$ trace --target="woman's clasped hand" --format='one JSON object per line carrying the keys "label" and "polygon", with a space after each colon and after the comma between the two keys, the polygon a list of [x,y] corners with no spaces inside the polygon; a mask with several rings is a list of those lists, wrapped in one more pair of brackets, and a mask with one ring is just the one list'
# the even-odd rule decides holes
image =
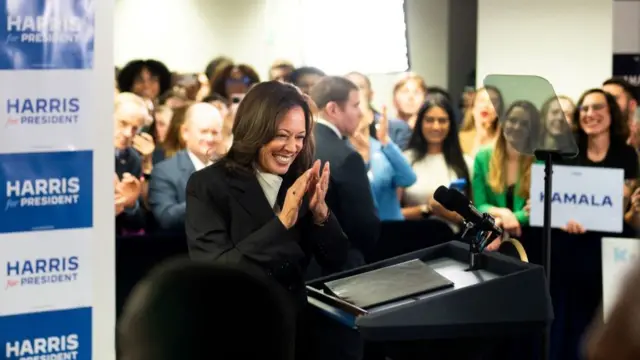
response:
{"label": "woman's clasped hand", "polygon": [[309,209],[312,213],[315,224],[321,224],[325,222],[329,216],[329,209],[325,201],[325,197],[328,189],[330,174],[330,167],[329,162],[326,162],[321,173],[321,160],[316,160],[312,167],[302,174],[287,191],[283,207],[278,217],[285,227],[289,229],[295,225],[298,219],[299,210],[302,205],[305,194],[309,194]]}

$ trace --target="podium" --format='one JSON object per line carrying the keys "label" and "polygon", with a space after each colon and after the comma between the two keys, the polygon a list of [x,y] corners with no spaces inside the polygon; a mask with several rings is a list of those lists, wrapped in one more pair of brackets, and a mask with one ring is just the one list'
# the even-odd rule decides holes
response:
{"label": "podium", "polygon": [[[447,343],[446,347],[475,343],[485,344],[492,339],[514,338],[521,334],[525,337],[535,334],[542,335],[553,319],[552,305],[543,268],[537,265],[526,263],[499,253],[481,253],[479,270],[469,270],[469,244],[453,241],[312,281],[307,284],[309,304],[323,314],[347,326],[358,330],[364,340],[368,342],[393,343],[397,345],[425,343],[427,353],[434,354],[431,349],[439,343]],[[415,259],[419,259],[432,269],[452,282],[453,286],[407,297],[381,305],[364,309],[353,305],[333,295],[325,284],[331,281],[365,273]]]}

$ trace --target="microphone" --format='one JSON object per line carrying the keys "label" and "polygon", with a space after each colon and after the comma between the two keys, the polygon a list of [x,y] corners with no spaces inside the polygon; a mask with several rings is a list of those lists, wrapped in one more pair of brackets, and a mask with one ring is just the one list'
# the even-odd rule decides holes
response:
{"label": "microphone", "polygon": [[444,186],[439,186],[434,193],[433,198],[448,210],[456,212],[462,216],[465,220],[474,224],[482,231],[490,231],[498,236],[502,236],[503,232],[502,228],[496,226],[494,218],[487,214],[482,213],[475,208],[467,197],[459,191],[450,189]]}

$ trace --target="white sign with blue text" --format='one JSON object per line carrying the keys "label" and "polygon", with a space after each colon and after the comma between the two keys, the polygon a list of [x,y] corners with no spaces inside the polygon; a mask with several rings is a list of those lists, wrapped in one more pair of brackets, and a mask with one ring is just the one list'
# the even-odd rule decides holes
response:
{"label": "white sign with blue text", "polygon": [[640,240],[629,238],[602,238],[602,272],[603,304],[604,318],[606,319],[617,299],[626,276],[634,265],[638,265],[638,257],[640,254]]}
{"label": "white sign with blue text", "polygon": [[0,349],[0,360],[111,360],[115,359],[115,244],[113,194],[113,139],[107,134],[113,134],[113,0],[0,0],[0,121]]}
{"label": "white sign with blue text", "polygon": [[[588,231],[597,231],[615,233],[621,233],[623,228],[624,184],[624,173],[622,169],[554,165],[552,181],[552,208],[551,225],[554,229],[563,227],[571,220],[579,223]],[[531,203],[530,226],[543,226],[544,172],[544,164],[533,164],[531,171]]]}

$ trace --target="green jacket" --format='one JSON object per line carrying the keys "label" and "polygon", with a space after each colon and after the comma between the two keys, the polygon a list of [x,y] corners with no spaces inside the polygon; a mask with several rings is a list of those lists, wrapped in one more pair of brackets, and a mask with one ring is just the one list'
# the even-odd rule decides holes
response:
{"label": "green jacket", "polygon": [[[507,201],[506,190],[500,193],[494,193],[490,187],[488,181],[489,168],[493,147],[489,147],[479,150],[475,157],[472,183],[473,195],[473,200],[477,209],[482,212],[486,212],[492,207],[499,207],[503,208],[507,207]],[[524,209],[527,199],[517,195],[520,187],[520,178],[515,185],[514,198],[512,211],[521,225],[528,225],[529,219]]]}

